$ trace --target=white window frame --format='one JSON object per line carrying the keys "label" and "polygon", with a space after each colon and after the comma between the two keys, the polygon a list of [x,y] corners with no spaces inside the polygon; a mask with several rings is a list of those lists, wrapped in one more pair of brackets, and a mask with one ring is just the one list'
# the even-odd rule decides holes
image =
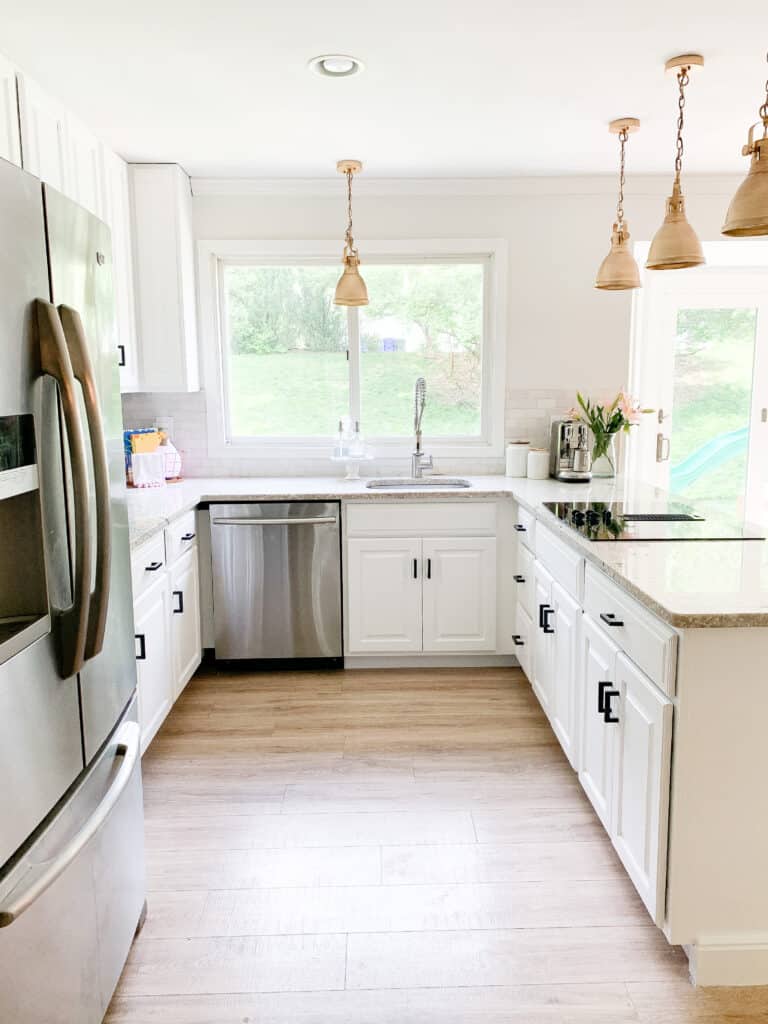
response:
{"label": "white window frame", "polygon": [[[203,240],[198,243],[198,267],[201,362],[206,400],[208,448],[209,457],[244,460],[328,459],[332,437],[331,430],[327,438],[227,438],[227,403],[224,391],[226,350],[222,319],[221,262],[283,264],[340,262],[340,243],[337,239],[324,241],[296,240]],[[507,244],[505,239],[414,239],[408,240],[366,240],[360,247],[364,263],[452,262],[478,262],[484,265],[484,316],[482,362],[481,433],[479,437],[431,437],[428,432],[429,409],[425,417],[425,446],[432,454],[451,459],[495,458],[503,456],[506,353],[506,332]],[[404,438],[376,438],[374,424],[363,424],[378,459],[409,457],[414,442],[407,435],[408,423],[403,424]],[[349,350],[352,411],[360,408],[360,394],[354,383],[359,380],[359,345],[357,336],[350,329]]]}

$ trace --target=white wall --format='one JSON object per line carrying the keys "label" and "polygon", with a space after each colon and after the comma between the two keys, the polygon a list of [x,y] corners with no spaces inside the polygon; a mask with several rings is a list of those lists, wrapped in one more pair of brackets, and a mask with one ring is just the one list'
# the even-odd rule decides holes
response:
{"label": "white wall", "polygon": [[[357,180],[354,206],[355,234],[364,264],[366,237],[382,239],[441,237],[504,237],[509,241],[506,437],[525,436],[544,444],[550,416],[571,406],[577,389],[607,398],[628,382],[633,292],[602,293],[593,288],[596,270],[607,252],[616,199],[614,178],[535,178],[500,181],[369,182]],[[345,225],[344,180],[318,182],[238,182],[193,181],[194,228],[197,239],[341,239]],[[733,177],[691,177],[685,180],[690,219],[704,241],[718,239],[728,201],[739,181]],[[663,219],[665,197],[671,184],[671,176],[635,179],[627,191],[625,210],[634,240],[649,240]],[[213,344],[203,334],[200,344]]]}

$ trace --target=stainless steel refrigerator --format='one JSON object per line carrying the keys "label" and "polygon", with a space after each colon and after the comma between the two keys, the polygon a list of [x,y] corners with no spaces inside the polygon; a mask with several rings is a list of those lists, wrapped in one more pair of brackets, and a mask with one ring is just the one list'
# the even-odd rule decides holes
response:
{"label": "stainless steel refrigerator", "polygon": [[90,1024],[103,1018],[143,913],[145,894],[142,805],[128,532],[124,479],[121,412],[113,317],[110,235],[107,227],[86,211],[15,166],[0,160],[0,719],[0,1020],[22,1024]]}

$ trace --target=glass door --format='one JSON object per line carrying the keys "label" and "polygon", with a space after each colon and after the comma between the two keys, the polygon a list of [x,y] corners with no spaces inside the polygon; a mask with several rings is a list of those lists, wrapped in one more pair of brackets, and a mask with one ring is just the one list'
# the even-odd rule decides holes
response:
{"label": "glass door", "polygon": [[649,280],[642,329],[638,335],[635,356],[635,385],[644,405],[654,407],[655,412],[642,424],[631,454],[631,470],[638,477],[659,486],[678,499],[700,505],[709,501],[727,501],[745,518],[762,520],[766,515],[766,483],[768,479],[768,399],[765,370],[768,366],[768,295],[765,272],[711,270],[698,272],[686,281]]}

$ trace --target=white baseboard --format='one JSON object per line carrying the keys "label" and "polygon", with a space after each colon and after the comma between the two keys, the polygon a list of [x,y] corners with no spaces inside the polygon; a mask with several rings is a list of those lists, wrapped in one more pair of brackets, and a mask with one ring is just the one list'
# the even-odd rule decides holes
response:
{"label": "white baseboard", "polygon": [[446,668],[519,667],[519,663],[515,655],[410,655],[355,656],[346,655],[344,659],[344,669],[391,668]]}
{"label": "white baseboard", "polygon": [[689,957],[691,978],[694,984],[699,987],[722,986],[768,986],[768,934],[760,933],[743,940],[738,937],[715,941],[699,942],[685,949]]}

